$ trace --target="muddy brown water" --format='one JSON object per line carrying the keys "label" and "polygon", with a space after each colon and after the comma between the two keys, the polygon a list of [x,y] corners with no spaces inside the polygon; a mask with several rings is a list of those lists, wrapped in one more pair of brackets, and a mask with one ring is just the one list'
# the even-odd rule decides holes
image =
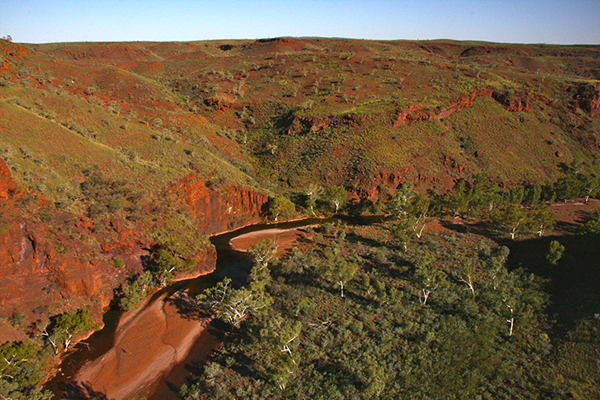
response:
{"label": "muddy brown water", "polygon": [[[211,241],[217,250],[217,261],[215,271],[207,275],[177,282],[152,294],[140,311],[156,306],[156,302],[163,302],[178,292],[185,291],[192,297],[226,277],[231,278],[235,286],[241,286],[245,283],[252,265],[246,254],[232,249],[229,241],[238,235],[269,229],[288,229],[330,222],[342,221],[352,225],[363,225],[381,221],[381,217],[350,217],[338,216],[327,218],[312,218],[276,224],[256,224],[211,237]],[[55,394],[55,399],[107,399],[106,394],[92,387],[94,383],[74,381],[82,366],[104,358],[115,347],[115,337],[119,323],[124,316],[122,311],[110,310],[105,313],[103,320],[105,326],[69,352],[60,365],[56,376],[45,386]],[[151,384],[138,388],[134,395],[145,396],[150,400],[178,399],[177,391],[195,365],[203,363],[219,344],[220,329],[212,322],[199,336],[183,360],[170,368],[165,369],[160,376],[156,376]]]}

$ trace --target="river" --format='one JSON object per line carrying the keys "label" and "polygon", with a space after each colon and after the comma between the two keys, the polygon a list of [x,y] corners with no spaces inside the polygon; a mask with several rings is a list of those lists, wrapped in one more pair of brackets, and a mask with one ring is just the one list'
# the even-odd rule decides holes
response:
{"label": "river", "polygon": [[367,224],[380,221],[379,217],[350,218],[346,217],[333,217],[325,219],[313,218],[275,224],[256,224],[211,237],[211,241],[217,251],[216,269],[210,274],[174,283],[148,296],[140,310],[126,313],[115,310],[107,311],[103,319],[105,326],[81,343],[64,358],[55,377],[47,383],[46,387],[55,393],[55,399],[103,399],[114,398],[118,400],[133,396],[146,397],[150,400],[178,399],[177,390],[189,374],[189,365],[204,362],[206,358],[218,345],[220,332],[217,326],[205,316],[200,315],[192,300],[196,294],[215,284],[226,276],[232,279],[235,286],[244,285],[252,264],[246,254],[232,249],[230,239],[247,233],[273,229],[289,229],[339,220],[354,224]]}

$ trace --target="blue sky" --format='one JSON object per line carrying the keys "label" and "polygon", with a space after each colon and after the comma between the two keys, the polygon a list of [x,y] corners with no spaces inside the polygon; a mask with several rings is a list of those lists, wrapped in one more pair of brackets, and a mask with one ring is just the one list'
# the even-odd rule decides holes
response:
{"label": "blue sky", "polygon": [[437,39],[478,40],[517,43],[600,44],[600,0],[489,0],[485,1],[463,0],[372,0],[368,1],[316,0],[303,1],[280,0],[225,0],[221,1],[161,0],[146,1],[136,0],[82,0],[76,1],[0,0],[0,36],[12,35],[13,41],[31,43],[86,41],[180,41],[214,39],[251,39],[282,36],[308,36],[377,39]]}

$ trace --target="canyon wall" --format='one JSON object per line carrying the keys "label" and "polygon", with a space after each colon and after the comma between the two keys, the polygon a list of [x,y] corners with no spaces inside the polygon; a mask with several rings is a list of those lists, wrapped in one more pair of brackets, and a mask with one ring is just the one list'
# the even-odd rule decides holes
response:
{"label": "canyon wall", "polygon": [[188,207],[198,227],[210,235],[231,230],[249,224],[260,222],[265,206],[269,199],[267,195],[235,185],[221,184],[208,186],[196,175],[189,175],[173,186],[170,190],[170,195],[181,199]]}
{"label": "canyon wall", "polygon": [[[0,277],[0,318],[7,318],[19,313],[27,323],[34,322],[45,314],[54,314],[77,309],[89,305],[99,313],[114,297],[114,289],[124,282],[130,274],[142,271],[142,259],[150,254],[154,244],[143,232],[129,226],[122,220],[112,217],[102,223],[83,216],[78,216],[64,212],[56,212],[48,219],[39,217],[42,210],[49,209],[44,199],[21,193],[4,162],[0,159]],[[199,230],[210,235],[260,221],[261,211],[268,199],[266,195],[234,185],[223,185],[218,188],[209,188],[197,176],[188,176],[169,189],[167,195],[177,197],[186,204]],[[196,270],[177,275],[178,279],[213,271],[216,261],[216,252],[211,244],[201,246],[195,257],[197,264]],[[35,330],[35,323],[29,329]]]}

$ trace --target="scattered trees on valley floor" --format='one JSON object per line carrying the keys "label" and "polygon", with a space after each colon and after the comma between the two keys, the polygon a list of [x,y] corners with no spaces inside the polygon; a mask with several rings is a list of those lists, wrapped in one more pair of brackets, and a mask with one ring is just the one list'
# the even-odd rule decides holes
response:
{"label": "scattered trees on valley floor", "polygon": [[[580,198],[586,203],[600,193],[600,175],[595,172],[583,173],[572,167],[567,174],[553,183],[543,184],[524,184],[509,188],[499,188],[483,176],[478,176],[470,183],[458,181],[452,192],[438,195],[431,194],[427,197],[408,182],[399,185],[391,195],[384,185],[379,187],[375,203],[355,197],[351,198],[348,190],[341,186],[332,186],[325,189],[315,184],[310,184],[292,201],[282,196],[274,197],[270,204],[269,213],[272,220],[277,221],[285,213],[288,218],[299,213],[304,209],[307,214],[316,216],[317,212],[322,213],[344,211],[352,215],[365,213],[386,214],[396,221],[395,230],[398,238],[420,237],[428,224],[435,218],[455,218],[460,217],[467,220],[488,221],[500,233],[514,239],[522,235],[535,235],[542,237],[554,229],[557,217],[547,206],[558,200],[563,201]],[[583,229],[593,229],[593,219],[589,223]]]}
{"label": "scattered trees on valley floor", "polygon": [[[306,231],[313,241],[301,250],[296,247],[286,259],[256,264],[267,278],[258,298],[270,300],[241,319],[232,320],[213,307],[214,314],[238,329],[223,348],[204,368],[204,372],[184,385],[180,393],[184,399],[321,397],[334,398],[427,398],[450,395],[460,398],[486,393],[498,397],[535,397],[540,393],[559,397],[567,393],[597,393],[595,379],[578,388],[563,367],[550,361],[551,357],[568,357],[551,346],[549,333],[552,326],[545,312],[548,302],[544,280],[522,269],[506,269],[510,249],[473,234],[431,234],[421,241],[424,227],[432,218],[455,217],[489,221],[498,233],[514,240],[524,235],[543,236],[554,230],[555,217],[547,205],[554,201],[587,196],[596,178],[576,176],[547,185],[534,184],[507,189],[495,189],[482,178],[471,185],[459,183],[453,193],[427,199],[409,184],[402,184],[392,196],[380,188],[383,200],[370,209],[384,211],[393,218],[390,223],[362,228],[333,227],[329,224]],[[312,186],[305,191],[302,205],[309,212],[350,210],[348,203],[333,204],[325,195],[328,191]],[[554,239],[539,262],[554,266],[561,259],[565,247]],[[581,234],[599,233],[599,211],[578,229]],[[199,302],[206,304],[207,297],[201,296]]]}
{"label": "scattered trees on valley floor", "polygon": [[[390,222],[372,229],[386,240],[365,238],[355,231],[331,226],[319,227],[312,233],[314,244],[303,250],[294,249],[291,256],[280,262],[276,257],[276,243],[260,242],[250,251],[255,261],[247,286],[236,288],[228,278],[198,297],[199,305],[237,331],[229,344],[204,369],[204,376],[182,388],[183,398],[230,398],[244,392],[252,396],[285,397],[293,393],[314,396],[377,397],[386,393],[403,396],[434,374],[434,368],[443,368],[448,377],[432,379],[420,393],[449,390],[468,395],[486,382],[488,392],[511,394],[518,390],[533,390],[533,382],[548,373],[539,363],[550,353],[544,309],[547,300],[540,279],[521,270],[508,271],[505,266],[509,251],[485,240],[475,243],[472,235],[430,236],[421,241],[425,227],[435,218],[458,218],[489,221],[500,234],[515,240],[523,235],[544,236],[553,230],[555,217],[547,205],[554,201],[580,197],[585,202],[599,194],[598,176],[593,173],[571,173],[552,184],[534,184],[499,190],[482,177],[469,184],[460,180],[453,192],[427,198],[407,182],[391,194],[382,186],[376,204],[361,204],[351,200],[348,191],[341,186],[325,188],[312,184],[294,202],[281,195],[269,202],[269,214],[274,221],[289,218],[303,208],[311,215],[324,212],[382,212],[390,216]],[[49,394],[38,387],[44,362],[30,365],[29,359],[44,360],[70,348],[78,333],[94,328],[88,310],[56,315],[49,320],[35,324],[36,341],[5,343],[0,349],[5,364],[0,369],[0,394],[7,398],[47,399]],[[129,310],[137,308],[150,288],[168,284],[178,270],[192,269],[197,246],[190,237],[186,213],[173,209],[167,228],[156,233],[156,246],[141,272],[131,276],[118,292],[120,309]],[[87,213],[97,217],[116,211],[126,218],[135,214],[135,196],[128,188],[93,173],[81,189],[84,196],[94,198]],[[544,260],[550,265],[557,264],[566,248],[557,241],[551,241]],[[577,229],[580,234],[600,233],[600,212],[596,212]],[[555,393],[561,385],[555,382],[543,389]],[[123,259],[114,258],[115,268],[123,268]],[[310,382],[326,382],[320,389]]]}
{"label": "scattered trees on valley floor", "polygon": [[[485,393],[507,398],[541,390],[559,394],[563,388],[555,381],[539,384],[547,374],[554,374],[544,366],[551,350],[544,311],[549,297],[543,291],[543,280],[520,269],[510,271],[505,267],[510,250],[474,234],[428,235],[425,241],[410,240],[406,249],[384,225],[354,228],[322,226],[307,233],[319,239],[281,260],[274,259],[266,265],[256,261],[254,268],[260,268],[265,284],[260,286],[259,308],[249,300],[244,318],[231,318],[231,306],[239,296],[251,300],[255,278],[251,278],[247,288],[232,289],[228,280],[198,298],[201,304],[236,329],[223,348],[203,369],[203,373],[182,386],[181,394],[184,399],[324,397],[331,398],[428,398],[450,394],[459,398]],[[238,292],[228,300],[223,289]]]}

